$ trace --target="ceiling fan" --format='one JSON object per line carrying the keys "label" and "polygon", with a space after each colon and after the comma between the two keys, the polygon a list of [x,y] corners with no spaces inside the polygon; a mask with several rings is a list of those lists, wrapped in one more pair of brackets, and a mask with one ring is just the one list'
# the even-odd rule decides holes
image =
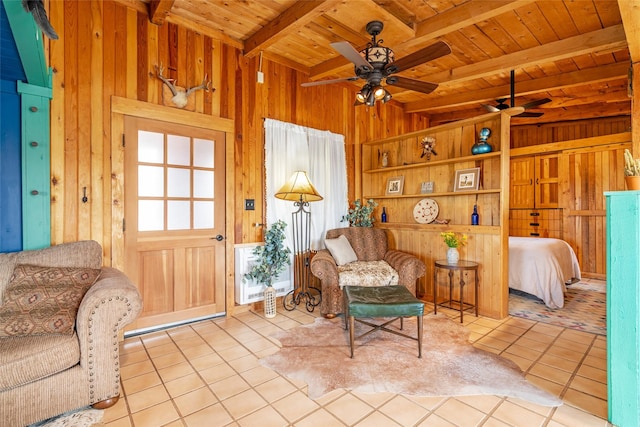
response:
{"label": "ceiling fan", "polygon": [[303,83],[302,86],[312,86],[351,81],[362,79],[367,81],[356,97],[355,105],[362,105],[373,106],[376,101],[388,102],[392,96],[382,85],[383,79],[387,85],[394,85],[402,88],[429,94],[437,88],[438,84],[392,75],[451,53],[450,47],[445,43],[440,41],[417,51],[405,57],[396,60],[393,50],[381,45],[384,41],[376,39],[383,29],[383,23],[379,21],[371,21],[366,26],[366,30],[372,37],[366,48],[359,52],[347,41],[330,43],[333,48],[355,65],[355,76],[346,78]]}
{"label": "ceiling fan", "polygon": [[[515,74],[514,70],[511,70],[510,75],[510,105],[506,104],[507,98],[497,99],[498,104],[494,106],[486,104],[481,104],[488,112],[497,112],[515,106]],[[544,98],[539,100],[528,102],[520,106],[526,110],[552,101],[548,98]],[[525,111],[513,117],[521,118],[530,117],[539,117],[544,114],[541,112],[529,112]]]}

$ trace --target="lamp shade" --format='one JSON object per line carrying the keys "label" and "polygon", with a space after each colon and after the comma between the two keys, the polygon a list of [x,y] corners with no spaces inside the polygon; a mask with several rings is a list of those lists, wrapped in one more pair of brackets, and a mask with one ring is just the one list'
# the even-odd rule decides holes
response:
{"label": "lamp shade", "polygon": [[275,195],[276,198],[284,200],[310,202],[322,200],[323,197],[319,195],[307,176],[306,172],[302,171],[296,171],[289,179],[279,190]]}

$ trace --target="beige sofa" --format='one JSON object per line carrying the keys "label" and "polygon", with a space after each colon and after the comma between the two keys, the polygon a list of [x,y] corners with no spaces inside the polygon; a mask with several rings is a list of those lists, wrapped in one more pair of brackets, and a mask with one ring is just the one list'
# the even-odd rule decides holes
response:
{"label": "beige sofa", "polygon": [[[385,230],[371,227],[348,227],[328,230],[326,234],[326,239],[335,239],[342,235],[346,237],[355,253],[357,260],[367,262],[385,260],[397,274],[397,284],[407,287],[413,295],[416,295],[416,281],[425,274],[426,268],[423,262],[414,255],[397,250],[389,249],[387,236]],[[310,268],[313,275],[320,279],[322,296],[320,311],[326,317],[334,317],[343,311],[343,294],[340,284],[340,274],[338,265],[329,250],[324,249],[317,252],[313,257],[310,264]]]}
{"label": "beige sofa", "polygon": [[75,328],[71,335],[54,334],[0,337],[0,426],[24,426],[78,408],[89,405],[100,408],[110,407],[118,400],[120,391],[119,364],[119,330],[134,320],[140,313],[142,304],[138,290],[121,271],[102,266],[102,248],[95,240],[62,244],[39,250],[0,254],[0,303],[17,264],[26,264],[53,267],[85,267],[101,270],[98,278],[84,295],[77,312]]}

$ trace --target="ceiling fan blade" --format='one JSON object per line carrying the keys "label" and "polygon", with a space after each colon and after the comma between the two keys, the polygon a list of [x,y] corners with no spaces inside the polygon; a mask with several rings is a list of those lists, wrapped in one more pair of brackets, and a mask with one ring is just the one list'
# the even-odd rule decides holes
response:
{"label": "ceiling fan blade", "polygon": [[486,104],[482,104],[482,107],[489,112],[498,112],[501,110],[494,106]]}
{"label": "ceiling fan blade", "polygon": [[417,51],[407,56],[397,59],[386,67],[386,69],[389,74],[403,71],[422,64],[436,59],[451,53],[451,48],[444,42],[440,41]]}
{"label": "ceiling fan blade", "polygon": [[525,109],[533,108],[537,106],[551,102],[552,101],[548,98],[544,98],[542,99],[523,104],[524,105],[520,105]]}
{"label": "ceiling fan blade", "polygon": [[522,113],[514,116],[514,118],[524,118],[531,117],[531,118],[535,117],[539,117],[543,115],[545,113],[539,112],[526,112],[526,111]]}
{"label": "ceiling fan blade", "polygon": [[302,87],[306,87],[322,85],[329,84],[344,82],[353,81],[358,80],[358,77],[354,76],[354,77],[336,79],[326,80],[322,80],[310,82],[306,82],[301,84]]}
{"label": "ceiling fan blade", "polygon": [[402,88],[416,91],[428,94],[434,91],[438,86],[438,84],[434,83],[411,79],[398,76],[393,76],[386,79],[387,84],[397,86]]}
{"label": "ceiling fan blade", "polygon": [[370,63],[366,61],[354,47],[349,43],[345,41],[340,42],[335,42],[330,44],[332,48],[333,48],[343,56],[350,61],[355,64],[356,67],[365,71],[369,71],[374,70]]}

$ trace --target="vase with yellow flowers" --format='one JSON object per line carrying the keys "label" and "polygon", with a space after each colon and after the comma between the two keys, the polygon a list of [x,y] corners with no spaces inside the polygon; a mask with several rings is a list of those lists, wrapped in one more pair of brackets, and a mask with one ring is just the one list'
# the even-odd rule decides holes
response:
{"label": "vase with yellow flowers", "polygon": [[628,190],[640,190],[640,159],[633,159],[631,152],[626,148],[624,153],[625,167],[625,180]]}
{"label": "vase with yellow flowers", "polygon": [[458,249],[461,246],[465,245],[467,241],[467,237],[465,234],[457,233],[450,231],[440,233],[443,238],[445,243],[448,247],[447,256],[447,262],[450,264],[457,264],[460,257]]}

